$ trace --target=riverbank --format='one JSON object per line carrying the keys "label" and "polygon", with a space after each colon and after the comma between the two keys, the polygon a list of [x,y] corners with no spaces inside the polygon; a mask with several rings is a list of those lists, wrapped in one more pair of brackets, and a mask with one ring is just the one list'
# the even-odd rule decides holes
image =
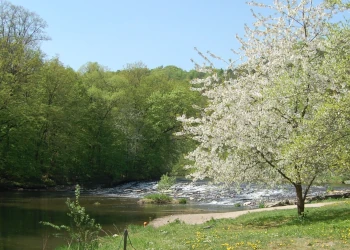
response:
{"label": "riverbank", "polygon": [[[179,204],[159,205],[140,205],[136,202],[147,193],[157,193],[157,182],[131,182],[111,188],[83,189],[80,199],[88,214],[103,226],[104,231],[111,235],[121,233],[125,227],[132,228],[136,225],[143,226],[144,222],[149,222],[153,219],[176,214],[194,214],[230,212],[255,208],[258,201],[265,199],[272,202],[275,198],[282,197],[286,194],[291,194],[290,200],[295,197],[294,190],[288,186],[281,186],[271,190],[255,186],[243,187],[239,195],[235,190],[213,185],[205,181],[194,183],[180,179],[170,190],[167,194],[180,199],[180,195],[188,200],[188,204],[184,205]],[[69,225],[71,219],[67,215],[67,207],[65,203],[68,197],[74,199],[74,185],[69,190],[65,188],[60,192],[25,190],[19,190],[12,192],[0,192],[0,209],[2,213],[2,227],[0,231],[0,249],[9,249],[20,250],[24,249],[32,250],[40,248],[43,242],[43,235],[49,238],[44,238],[47,242],[47,249],[53,249],[58,245],[65,245],[66,239],[53,237],[51,232],[47,232],[47,228],[39,226],[39,220],[48,221],[60,225]],[[315,187],[312,193],[321,195],[327,192],[327,187]],[[169,225],[166,225],[153,230],[163,230]],[[154,227],[143,227],[139,230],[149,230]],[[339,189],[344,189],[349,186],[343,186]],[[243,204],[240,207],[234,204]],[[183,227],[188,224],[179,224]],[[293,212],[294,217],[297,212]],[[142,247],[138,249],[148,249]],[[175,249],[171,247],[166,249]]]}
{"label": "riverbank", "polygon": [[[245,214],[248,214],[258,212],[270,211],[286,209],[297,209],[297,205],[288,205],[286,206],[273,207],[265,208],[253,209],[247,210],[230,212],[220,213],[216,213],[194,214],[180,214],[167,216],[153,220],[149,224],[150,226],[157,227],[163,226],[172,222],[179,221],[182,223],[194,225],[197,224],[202,224],[206,222],[211,220],[222,219],[233,219]],[[327,205],[332,205],[337,202],[328,202],[326,203],[322,203],[306,204],[305,209],[321,207]]]}
{"label": "riverbank", "polygon": [[[350,201],[335,203],[330,203],[321,207],[315,207],[307,206],[305,215],[302,217],[297,216],[296,209],[275,208],[271,211],[260,210],[255,213],[247,213],[236,218],[237,219],[225,218],[220,219],[212,218],[203,224],[196,224],[192,225],[183,223],[179,220],[175,220],[171,223],[158,227],[148,226],[144,227],[140,226],[132,226],[128,227],[129,239],[127,243],[127,248],[140,249],[172,249],[176,250],[199,249],[215,250],[250,249],[270,250],[273,249],[284,249],[291,250],[298,249],[302,250],[307,249],[326,249],[343,250],[350,249],[350,228],[349,224],[350,212]],[[115,249],[123,245],[123,237],[115,235],[113,236],[103,237],[100,242],[100,249],[105,250]]]}

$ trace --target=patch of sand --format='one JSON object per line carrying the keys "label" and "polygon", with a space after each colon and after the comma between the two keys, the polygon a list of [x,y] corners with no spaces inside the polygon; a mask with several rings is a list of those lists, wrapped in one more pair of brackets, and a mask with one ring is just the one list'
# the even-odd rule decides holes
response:
{"label": "patch of sand", "polygon": [[[167,216],[155,219],[148,224],[154,227],[159,227],[178,220],[187,224],[201,224],[206,222],[212,219],[219,219],[228,218],[232,219],[245,214],[255,212],[268,211],[286,209],[297,209],[297,205],[289,205],[286,206],[266,208],[247,210],[230,212],[220,213],[215,213],[193,214],[179,214]],[[305,209],[313,207],[319,207],[336,203],[334,202],[329,202],[327,203],[319,203],[309,204],[305,205]]]}

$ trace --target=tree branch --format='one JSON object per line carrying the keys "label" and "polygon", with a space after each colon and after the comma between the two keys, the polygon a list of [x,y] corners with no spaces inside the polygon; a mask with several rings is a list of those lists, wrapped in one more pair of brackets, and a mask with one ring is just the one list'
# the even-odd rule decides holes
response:
{"label": "tree branch", "polygon": [[294,185],[294,182],[284,173],[273,164],[273,162],[266,158],[266,155],[265,157],[264,153],[257,149],[255,149],[256,151],[265,161],[267,163],[274,169],[284,178],[290,182],[290,183]]}
{"label": "tree branch", "polygon": [[306,196],[315,179],[316,177],[316,173],[315,175],[312,179],[308,186],[307,187],[304,192],[304,195],[303,200],[307,199],[306,198]]}

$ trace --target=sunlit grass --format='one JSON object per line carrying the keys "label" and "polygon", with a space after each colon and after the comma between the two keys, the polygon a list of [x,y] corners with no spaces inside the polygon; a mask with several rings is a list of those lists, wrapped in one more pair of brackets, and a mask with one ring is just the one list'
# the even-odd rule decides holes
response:
{"label": "sunlit grass", "polygon": [[[313,208],[307,209],[303,217],[296,216],[296,210],[279,210],[264,212],[249,213],[236,219],[228,219],[212,220],[204,224],[196,225],[190,225],[184,224],[178,221],[172,223],[158,228],[137,226],[130,226],[128,229],[130,240],[128,240],[128,249],[133,249],[130,244],[136,249],[165,249],[223,249],[227,250],[240,249],[350,249],[350,201],[344,201],[340,203],[329,205],[319,208]],[[100,249],[119,249],[123,249],[123,240],[122,236],[111,237],[103,237],[100,242]]]}
{"label": "sunlit grass", "polygon": [[146,202],[147,200],[149,201],[145,203],[157,203],[159,204],[168,203],[172,201],[172,198],[169,196],[165,194],[160,193],[156,193],[154,194],[150,194],[145,196],[144,199]]}

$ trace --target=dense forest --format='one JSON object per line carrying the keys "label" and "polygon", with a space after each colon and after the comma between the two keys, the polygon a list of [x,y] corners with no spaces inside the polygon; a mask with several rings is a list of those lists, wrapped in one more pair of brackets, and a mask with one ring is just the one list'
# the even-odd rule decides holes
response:
{"label": "dense forest", "polygon": [[194,115],[199,111],[193,107],[194,103],[201,107],[205,102],[198,92],[190,91],[190,80],[199,77],[203,77],[203,73],[193,70],[188,72],[174,66],[169,66],[150,69],[141,62],[127,64],[125,68],[115,72],[95,62],[88,62],[77,71],[65,66],[58,58],[47,58],[40,48],[40,43],[48,39],[45,29],[46,23],[38,15],[23,8],[7,2],[1,2],[0,47],[0,182],[2,186],[19,186],[42,187],[60,184],[83,183],[112,185],[124,181],[159,178],[163,174],[169,172],[181,172],[181,162],[185,153],[194,146],[191,140],[173,136],[182,126],[175,118],[181,114]]}

